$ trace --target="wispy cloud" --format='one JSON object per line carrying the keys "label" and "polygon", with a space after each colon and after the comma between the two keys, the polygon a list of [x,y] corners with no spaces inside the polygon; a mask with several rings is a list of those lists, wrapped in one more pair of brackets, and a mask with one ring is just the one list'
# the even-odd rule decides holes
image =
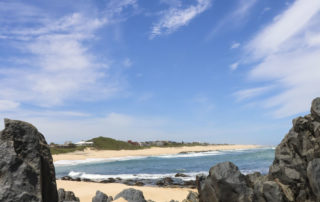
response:
{"label": "wispy cloud", "polygon": [[161,18],[160,21],[153,25],[151,33],[150,36],[151,39],[158,36],[165,34],[169,34],[175,31],[181,27],[186,25],[193,19],[198,15],[200,14],[209,8],[211,4],[211,0],[196,0],[196,5],[192,5],[187,7],[188,8],[182,8],[181,5],[176,6],[172,6],[167,10],[162,12]]}
{"label": "wispy cloud", "polygon": [[234,49],[239,48],[241,44],[238,42],[233,42],[230,47],[230,49]]}
{"label": "wispy cloud", "polygon": [[[3,58],[6,63],[0,67],[0,72],[1,76],[0,83],[2,87],[0,94],[0,99],[8,100],[19,103],[26,103],[38,106],[50,106],[61,105],[68,100],[84,101],[107,98],[122,90],[120,78],[110,75],[110,68],[107,61],[99,59],[91,50],[87,42],[98,40],[96,36],[97,31],[102,27],[108,25],[110,19],[110,15],[97,17],[93,12],[91,16],[80,13],[71,13],[58,18],[47,15],[45,11],[38,8],[19,3],[3,2],[0,10],[8,12],[14,8],[18,10],[23,10],[23,13],[15,12],[8,17],[1,13],[2,19],[10,18],[8,21],[0,20],[0,25],[4,26],[0,31],[0,35],[5,37],[7,41],[16,51],[19,57],[10,59],[10,61]],[[122,4],[116,4],[114,12],[120,12],[122,7],[135,2],[133,1],[127,1]]]}
{"label": "wispy cloud", "polygon": [[[211,30],[206,37],[206,40],[210,40],[211,39],[219,32],[224,31],[228,28],[228,29],[231,27],[235,27],[244,23],[239,23],[242,21],[247,17],[250,11],[254,6],[257,2],[256,0],[239,0],[238,4],[234,10],[219,21]],[[234,26],[230,26],[231,23]]]}
{"label": "wispy cloud", "polygon": [[0,112],[6,111],[10,111],[15,110],[18,108],[20,104],[16,102],[8,100],[0,100]]}
{"label": "wispy cloud", "polygon": [[248,55],[246,59],[250,61],[259,63],[249,72],[249,78],[253,81],[268,81],[269,84],[276,86],[277,92],[262,101],[263,105],[273,109],[273,115],[276,117],[284,117],[308,111],[311,100],[315,97],[320,95],[320,88],[316,87],[320,85],[320,44],[318,40],[320,33],[320,2],[317,0],[297,0],[271,23],[260,32],[247,44],[246,49]]}
{"label": "wispy cloud", "polygon": [[247,89],[238,91],[234,93],[234,95],[238,101],[242,101],[243,100],[252,98],[260,95],[272,89],[274,87],[272,86],[266,86],[262,87],[259,87]]}
{"label": "wispy cloud", "polygon": [[239,65],[239,62],[236,62],[230,65],[231,72],[232,71],[233,71],[237,69]]}

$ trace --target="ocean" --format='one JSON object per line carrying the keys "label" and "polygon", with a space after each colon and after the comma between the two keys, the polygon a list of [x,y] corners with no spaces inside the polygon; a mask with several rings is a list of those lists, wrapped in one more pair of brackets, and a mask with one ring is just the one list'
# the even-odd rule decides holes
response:
{"label": "ocean", "polygon": [[73,178],[91,179],[89,180],[99,181],[110,178],[132,179],[137,180],[141,179],[154,180],[166,177],[174,178],[176,173],[185,173],[188,177],[180,178],[185,181],[190,180],[195,180],[195,176],[199,174],[208,174],[209,169],[216,164],[220,162],[229,161],[235,163],[243,174],[249,174],[257,171],[267,175],[270,165],[272,164],[274,157],[274,147],[266,147],[266,148],[235,150],[214,151],[204,152],[194,152],[170,155],[148,156],[139,156],[125,157],[106,159],[98,159],[76,160],[69,161],[65,160],[55,162],[56,175],[58,179],[64,176],[69,176]]}

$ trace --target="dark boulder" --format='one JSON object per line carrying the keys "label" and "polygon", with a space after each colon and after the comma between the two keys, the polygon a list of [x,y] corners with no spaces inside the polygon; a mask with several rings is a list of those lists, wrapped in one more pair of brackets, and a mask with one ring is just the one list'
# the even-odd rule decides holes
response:
{"label": "dark boulder", "polygon": [[245,176],[240,172],[237,166],[230,162],[224,162],[216,165],[211,168],[209,172],[209,175],[204,181],[201,185],[199,193],[200,193],[200,200],[205,202],[210,201],[214,202],[223,201],[252,201],[253,195],[253,190],[247,184],[247,180]]}
{"label": "dark boulder", "polygon": [[179,173],[175,174],[175,177],[190,177],[187,175],[182,173]]}
{"label": "dark boulder", "polygon": [[60,188],[58,191],[58,194],[59,198],[58,202],[78,202],[80,201],[78,197],[76,197],[74,193],[71,191],[65,191],[65,190]]}
{"label": "dark boulder", "polygon": [[263,176],[259,173],[255,173],[247,175],[241,174],[237,167],[229,162],[221,163],[211,168],[208,177],[198,176],[196,182],[201,201],[205,202],[228,201],[236,201],[275,202],[285,202],[292,201],[303,202],[307,201],[311,202],[316,201],[320,201],[320,98],[316,98],[312,103],[311,110],[311,114],[293,120],[293,126],[281,142],[276,148],[275,153],[275,158],[267,176]]}
{"label": "dark boulder", "polygon": [[122,197],[123,198],[129,202],[146,202],[146,200],[145,199],[142,191],[131,188],[127,189],[126,189],[121,192],[115,196],[114,200],[116,200]]}
{"label": "dark boulder", "polygon": [[43,135],[32,125],[25,122],[5,119],[5,129],[0,132],[0,201],[33,201],[58,202],[58,196],[55,177],[55,171],[52,158],[49,147]]}
{"label": "dark boulder", "polygon": [[113,201],[112,197],[111,196],[109,197],[105,194],[103,192],[97,191],[95,196],[93,197],[92,202],[108,202]]}

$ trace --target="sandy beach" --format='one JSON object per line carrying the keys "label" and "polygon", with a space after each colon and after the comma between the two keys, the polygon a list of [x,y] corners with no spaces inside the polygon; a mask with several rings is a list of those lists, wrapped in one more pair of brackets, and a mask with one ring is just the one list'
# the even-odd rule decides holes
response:
{"label": "sandy beach", "polygon": [[207,146],[199,146],[171,147],[167,148],[159,147],[154,147],[146,149],[136,150],[97,150],[87,149],[83,151],[78,151],[70,153],[64,154],[53,155],[53,162],[63,160],[76,160],[95,159],[99,159],[99,158],[103,159],[120,157],[137,156],[153,156],[160,155],[177,154],[183,152],[194,152],[209,151],[224,150],[247,149],[252,149],[262,147],[258,145],[209,145]]}
{"label": "sandy beach", "polygon": [[87,182],[83,182],[67,181],[57,180],[57,184],[58,188],[63,188],[67,191],[73,191],[78,198],[79,196],[80,202],[91,202],[92,198],[95,194],[97,190],[99,190],[110,196],[114,197],[120,192],[124,189],[131,188],[137,189],[143,191],[146,200],[151,199],[158,202],[167,202],[172,199],[176,200],[181,201],[186,198],[190,190],[195,191],[195,189],[181,188],[172,188],[150,187],[146,187],[128,186],[123,184],[113,183],[107,184]]}

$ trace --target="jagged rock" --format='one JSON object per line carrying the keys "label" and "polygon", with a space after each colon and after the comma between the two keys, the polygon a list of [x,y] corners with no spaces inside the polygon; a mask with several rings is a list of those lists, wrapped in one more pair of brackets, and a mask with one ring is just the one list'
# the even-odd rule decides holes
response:
{"label": "jagged rock", "polygon": [[96,193],[97,194],[93,197],[92,202],[109,202],[113,201],[113,198],[111,196],[109,197],[105,194],[102,192],[98,190]]}
{"label": "jagged rock", "polygon": [[78,202],[80,201],[78,197],[74,196],[76,195],[71,191],[66,191],[63,189],[61,187],[58,191],[58,195],[59,197],[58,202]]}
{"label": "jagged rock", "polygon": [[289,201],[306,202],[320,201],[320,97],[312,101],[311,114],[293,120],[293,126],[281,142],[276,148],[275,153],[275,158],[267,176],[262,176],[258,172],[245,176],[240,173],[236,166],[229,162],[221,163],[211,168],[208,177],[197,177],[196,183],[200,197],[200,201],[206,202],[227,201],[233,201],[276,202]]}
{"label": "jagged rock", "polygon": [[320,118],[320,98],[317,98],[312,101],[311,112],[312,115],[317,118]]}
{"label": "jagged rock", "polygon": [[318,158],[316,159],[315,159],[310,162],[309,163],[307,169],[307,174],[309,183],[312,190],[316,197],[317,201],[320,201],[320,159]]}
{"label": "jagged rock", "polygon": [[114,200],[116,200],[122,197],[123,198],[129,202],[146,202],[146,200],[145,199],[142,191],[131,188],[127,189],[126,189],[121,192],[115,196]]}
{"label": "jagged rock", "polygon": [[181,202],[199,202],[199,197],[198,193],[190,191],[186,199],[185,199]]}
{"label": "jagged rock", "polygon": [[32,125],[28,123],[20,121],[5,119],[5,129],[0,134],[0,201],[27,201],[34,202],[32,201],[58,202],[58,196],[55,178],[55,171],[52,158],[49,147],[46,142],[44,136]]}
{"label": "jagged rock", "polygon": [[262,191],[267,202],[268,201],[272,201],[281,202],[285,200],[283,198],[284,196],[280,187],[276,182],[272,181],[267,181],[263,183],[263,189]]}
{"label": "jagged rock", "polygon": [[200,194],[200,201],[208,202],[211,201],[215,202],[216,201],[252,201],[253,195],[253,190],[247,186],[247,182],[246,178],[239,170],[237,166],[230,162],[224,162],[216,165],[211,168],[209,172],[209,176],[205,180],[202,185],[199,192]]}

